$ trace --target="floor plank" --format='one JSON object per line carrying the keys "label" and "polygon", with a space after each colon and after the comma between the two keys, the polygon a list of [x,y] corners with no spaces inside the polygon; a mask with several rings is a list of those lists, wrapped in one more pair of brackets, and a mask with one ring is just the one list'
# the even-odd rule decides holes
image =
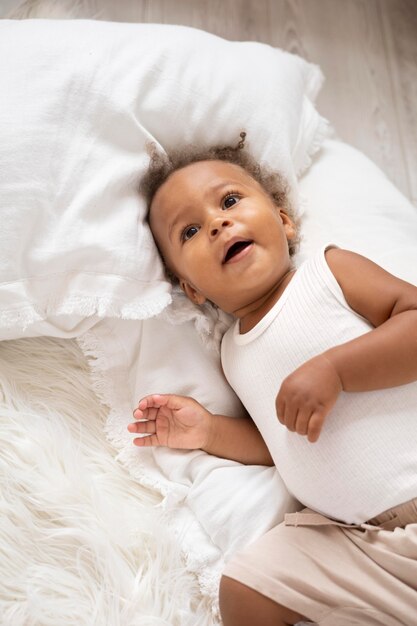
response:
{"label": "floor plank", "polygon": [[401,0],[401,2],[387,2],[386,0],[381,3],[381,16],[395,97],[395,101],[399,122],[399,141],[401,142],[406,164],[406,172],[410,189],[410,197],[417,206],[417,4],[416,0]]}
{"label": "floor plank", "polygon": [[299,54],[320,65],[327,80],[317,100],[318,109],[333,123],[339,137],[363,151],[383,169],[394,183],[408,196],[410,195],[404,157],[398,141],[399,128],[393,93],[381,29],[378,0],[352,0],[348,2],[340,2],[332,0],[295,0],[287,5],[271,1],[271,24],[285,23],[285,29],[276,35],[273,43]]}

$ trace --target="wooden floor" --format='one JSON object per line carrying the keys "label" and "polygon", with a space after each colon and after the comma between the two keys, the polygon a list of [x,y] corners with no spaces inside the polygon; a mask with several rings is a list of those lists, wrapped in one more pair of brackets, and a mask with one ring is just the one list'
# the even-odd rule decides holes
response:
{"label": "wooden floor", "polygon": [[[320,65],[327,80],[317,103],[320,112],[332,122],[339,137],[357,147],[374,160],[417,207],[417,0],[82,0],[82,7],[77,16],[119,21],[152,22],[189,25],[203,29],[232,40],[256,40],[286,49]],[[0,17],[5,16],[10,9],[21,4],[18,0],[0,0]],[[47,4],[66,5],[76,5],[78,0],[48,0]],[[46,0],[28,0],[23,5],[35,7]]]}

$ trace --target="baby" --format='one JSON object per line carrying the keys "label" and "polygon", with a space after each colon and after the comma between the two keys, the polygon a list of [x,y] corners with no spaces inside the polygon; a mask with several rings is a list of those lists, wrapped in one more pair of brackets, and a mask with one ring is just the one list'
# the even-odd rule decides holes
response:
{"label": "baby", "polygon": [[143,188],[149,203],[149,223],[159,250],[169,272],[192,301],[201,306],[207,299],[237,319],[222,339],[223,372],[253,419],[211,414],[194,399],[172,395],[149,395],[140,401],[128,430],[148,436],[134,439],[136,445],[196,449],[247,464],[275,464],[290,492],[308,509],[286,516],[285,521],[228,561],[220,585],[220,607],[224,626],[281,626],[309,620],[325,626],[411,626],[417,622],[417,287],[398,279],[364,257],[328,244],[295,270],[291,258],[297,244],[298,224],[291,210],[285,183],[279,175],[262,168],[242,149],[244,136],[237,149],[228,148],[175,154],[167,162],[154,151]]}

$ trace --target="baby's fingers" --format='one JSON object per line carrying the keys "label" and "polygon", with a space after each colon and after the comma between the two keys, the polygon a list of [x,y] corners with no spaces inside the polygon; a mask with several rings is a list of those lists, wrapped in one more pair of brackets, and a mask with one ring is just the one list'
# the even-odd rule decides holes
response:
{"label": "baby's fingers", "polygon": [[130,423],[127,427],[128,431],[132,433],[145,434],[156,434],[156,426],[154,421],[137,421],[139,422]]}
{"label": "baby's fingers", "polygon": [[159,408],[167,404],[169,396],[160,394],[152,394],[147,396],[146,396],[139,401],[138,405],[138,409],[143,411],[150,408]]}
{"label": "baby's fingers", "polygon": [[159,446],[160,444],[156,435],[149,435],[144,437],[136,438],[133,440],[133,444],[137,446],[138,447],[144,447]]}
{"label": "baby's fingers", "polygon": [[325,418],[325,414],[322,412],[314,411],[308,423],[307,437],[309,442],[314,443],[319,439]]}
{"label": "baby's fingers", "polygon": [[138,408],[133,411],[133,415],[136,420],[146,419],[147,420],[151,420],[155,421],[157,417],[159,409],[151,407],[151,408],[142,409],[138,409]]}
{"label": "baby's fingers", "polygon": [[134,445],[141,447],[154,446],[159,445],[158,438],[156,434],[156,426],[154,421],[142,421],[129,424],[127,428],[129,432],[139,434],[144,436],[136,438],[133,441]]}
{"label": "baby's fingers", "polygon": [[172,394],[153,394],[144,397],[139,401],[137,409],[144,411],[148,409],[166,407],[171,410],[181,409],[184,405],[184,400],[186,403],[188,399],[181,396],[177,396]]}
{"label": "baby's fingers", "polygon": [[308,433],[308,427],[309,421],[312,415],[311,409],[307,407],[304,407],[299,410],[297,414],[295,428],[295,432],[300,435],[306,436]]}
{"label": "baby's fingers", "polygon": [[137,407],[133,412],[133,416],[137,419],[144,419],[155,420],[157,416],[159,408],[167,404],[167,396],[157,394],[153,394],[145,397],[140,400]]}

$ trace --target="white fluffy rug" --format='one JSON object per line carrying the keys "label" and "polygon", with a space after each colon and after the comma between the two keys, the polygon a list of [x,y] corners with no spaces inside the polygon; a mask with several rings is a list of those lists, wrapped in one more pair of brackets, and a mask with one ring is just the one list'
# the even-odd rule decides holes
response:
{"label": "white fluffy rug", "polygon": [[0,342],[0,622],[2,626],[68,626],[72,625],[125,626],[208,626],[217,622],[210,617],[211,610],[200,597],[197,582],[184,568],[176,541],[158,508],[159,496],[139,486],[115,458],[115,450],[107,443],[103,430],[107,411],[98,401],[91,389],[87,365],[75,341],[40,338]]}

